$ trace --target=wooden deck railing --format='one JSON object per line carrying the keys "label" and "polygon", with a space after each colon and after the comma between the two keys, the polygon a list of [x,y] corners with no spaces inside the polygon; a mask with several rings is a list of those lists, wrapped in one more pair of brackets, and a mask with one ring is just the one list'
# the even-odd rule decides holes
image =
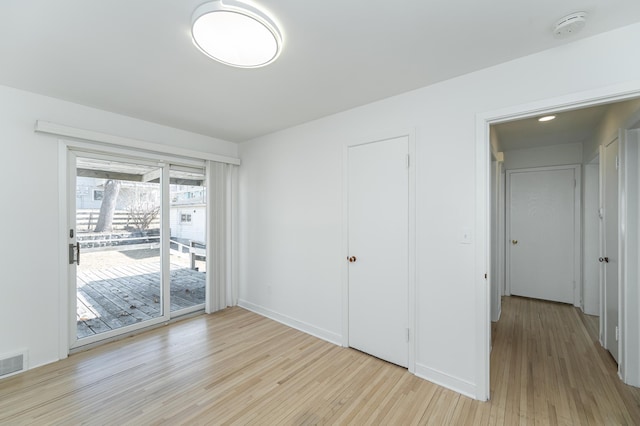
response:
{"label": "wooden deck railing", "polygon": [[[189,244],[184,244],[175,240],[170,240],[170,248],[173,253],[181,257],[189,257],[190,261],[190,265],[191,269],[196,269],[195,264],[196,260],[206,260],[206,246],[204,243],[195,241],[189,241]],[[174,244],[177,248],[173,249]]]}
{"label": "wooden deck railing", "polygon": [[90,252],[112,250],[130,250],[146,248],[159,248],[160,236],[145,236],[135,237],[123,236],[119,233],[83,233],[78,235],[78,241],[83,252]]}
{"label": "wooden deck railing", "polygon": [[[99,216],[100,209],[78,209],[76,212],[76,226],[79,231],[85,230],[89,231],[95,229]],[[113,217],[112,228],[115,230],[124,230],[135,222],[131,218],[131,213],[125,210],[116,210]],[[151,222],[150,227],[153,228],[158,228],[160,225],[160,220],[158,216]]]}
{"label": "wooden deck railing", "polygon": [[[77,238],[82,252],[117,251],[148,249],[160,249],[160,239],[159,230],[149,230],[146,235],[134,236],[143,233],[139,232],[132,233],[128,232],[116,232],[106,233],[86,232],[78,233]],[[196,260],[206,260],[206,244],[202,242],[189,240],[182,242],[175,239],[170,239],[170,249],[172,254],[185,258],[189,258],[191,269],[196,269],[195,264]]]}

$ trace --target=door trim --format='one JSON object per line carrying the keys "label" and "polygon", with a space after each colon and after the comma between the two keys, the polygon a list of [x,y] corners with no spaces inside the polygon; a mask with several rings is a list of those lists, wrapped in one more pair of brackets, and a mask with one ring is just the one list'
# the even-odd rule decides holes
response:
{"label": "door trim", "polygon": [[518,105],[509,105],[500,109],[480,111],[476,115],[475,140],[476,157],[475,162],[475,203],[476,217],[475,224],[476,232],[475,259],[476,317],[475,321],[476,327],[476,389],[475,398],[484,402],[490,398],[490,281],[492,279],[489,275],[491,265],[490,242],[489,236],[491,231],[490,198],[490,182],[489,175],[491,158],[490,149],[491,144],[490,125],[521,119],[620,101],[628,100],[640,97],[640,79],[614,85],[610,85]]}
{"label": "door trim", "polygon": [[58,141],[58,187],[59,192],[58,203],[58,236],[59,252],[58,282],[59,286],[58,290],[59,298],[58,302],[59,306],[58,328],[59,332],[58,341],[58,357],[60,360],[68,357],[70,346],[70,332],[69,315],[70,309],[69,300],[70,296],[68,262],[67,256],[68,252],[67,246],[68,218],[68,202],[70,191],[68,186],[70,181],[69,177],[68,150],[67,144],[63,141]]}
{"label": "door trim", "polygon": [[[505,248],[509,246],[508,243],[511,239],[511,231],[510,227],[511,213],[510,195],[511,191],[511,177],[513,174],[531,172],[561,170],[573,170],[575,182],[574,191],[574,233],[573,246],[574,250],[573,269],[574,273],[573,278],[573,305],[577,307],[581,307],[582,293],[582,279],[581,256],[582,233],[581,216],[582,209],[581,202],[581,180],[582,176],[581,169],[581,165],[575,164],[575,165],[538,167],[532,168],[516,169],[506,170],[506,177],[505,210]],[[505,265],[506,295],[511,296],[510,250],[505,249]]]}
{"label": "door trim", "polygon": [[[617,275],[618,281],[618,326],[621,331],[622,327],[621,318],[622,313],[620,309],[622,300],[621,285],[622,260],[620,227],[622,223],[621,218],[622,213],[620,196],[622,189],[621,183],[622,173],[622,149],[619,130],[615,130],[615,135],[609,138],[607,142],[600,145],[601,154],[599,166],[600,182],[600,198],[599,203],[601,211],[605,211],[606,183],[606,171],[605,167],[606,159],[606,148],[616,142],[618,143],[618,151],[617,155],[619,163],[617,171],[617,184],[618,188],[617,207],[617,218],[618,224],[617,230],[618,252]],[[607,326],[607,317],[606,313],[607,305],[606,270],[605,265],[600,263],[600,287],[601,291],[600,310],[600,343],[603,348],[607,349],[607,341],[608,337]],[[600,257],[606,256],[606,222],[602,216],[600,222],[600,243],[599,245]],[[622,355],[620,349],[621,339],[617,342],[618,350],[618,372],[622,363]]]}
{"label": "door trim", "polygon": [[[640,259],[640,222],[639,218],[640,200],[640,129],[636,128],[622,129],[620,137],[622,158],[621,162],[622,204],[621,217],[624,224],[626,233],[621,240],[622,257],[623,261],[621,266],[620,307],[619,325],[623,338],[619,343],[619,353],[621,360],[640,360],[640,331],[638,327],[640,317],[637,307],[631,302],[639,299],[640,293],[637,284],[640,277],[638,264]],[[631,362],[621,362],[619,372],[624,382],[633,386],[640,386],[640,364]],[[633,125],[638,126],[640,122]]]}
{"label": "door trim", "polygon": [[408,175],[408,225],[409,229],[408,242],[408,317],[409,331],[408,354],[408,372],[415,374],[417,339],[419,335],[417,328],[416,313],[417,300],[416,295],[416,284],[417,280],[416,271],[416,237],[417,233],[416,224],[416,173],[417,167],[415,143],[415,130],[397,130],[358,139],[354,141],[346,141],[343,145],[342,170],[342,254],[340,258],[342,262],[341,276],[342,280],[342,347],[349,347],[349,297],[348,262],[344,261],[349,255],[348,250],[348,151],[350,147],[403,137],[408,137],[409,164]]}
{"label": "door trim", "polygon": [[[604,228],[605,224],[602,215],[602,210],[604,207],[604,178],[605,180],[603,163],[605,159],[605,145],[601,144],[598,148],[599,161],[599,172],[598,170],[599,186],[598,191],[599,221],[598,238],[599,236],[598,247],[599,258],[604,256],[604,242],[605,232]],[[606,299],[604,286],[605,274],[604,267],[600,266],[599,269],[599,291],[600,295],[599,310],[599,343],[603,348],[605,345],[605,333],[604,308]]]}

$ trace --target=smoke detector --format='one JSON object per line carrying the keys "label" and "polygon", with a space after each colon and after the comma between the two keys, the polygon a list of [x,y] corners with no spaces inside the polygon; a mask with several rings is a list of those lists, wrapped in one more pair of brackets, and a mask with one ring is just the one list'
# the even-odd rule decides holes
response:
{"label": "smoke detector", "polygon": [[580,31],[585,26],[586,22],[586,12],[575,12],[564,17],[557,21],[555,25],[554,32],[555,37],[560,38],[568,37],[569,36]]}

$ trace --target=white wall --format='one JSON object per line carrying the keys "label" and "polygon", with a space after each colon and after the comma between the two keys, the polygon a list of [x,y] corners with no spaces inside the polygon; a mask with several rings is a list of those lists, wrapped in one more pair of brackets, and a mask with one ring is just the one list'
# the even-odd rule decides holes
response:
{"label": "white wall", "polygon": [[491,191],[490,197],[491,210],[490,214],[491,220],[491,261],[489,279],[490,277],[491,321],[496,323],[499,319],[501,314],[501,298],[505,291],[505,282],[504,255],[505,245],[504,234],[505,230],[504,221],[504,217],[505,187],[506,179],[504,167],[504,152],[502,152],[500,141],[495,131],[493,125],[490,128],[490,148],[492,160],[490,181]]}
{"label": "white wall", "polygon": [[[498,189],[497,184],[499,180],[499,166],[496,160],[492,158],[490,169],[490,185],[491,189],[490,198],[490,210],[492,231],[490,235],[491,258],[496,259],[498,255],[498,243],[496,230],[498,229],[497,216],[498,218]],[[491,321],[496,322],[499,318],[499,312],[501,307],[500,302],[497,283],[498,269],[497,264],[494,260],[491,264],[489,276],[493,278],[491,284]]]}
{"label": "white wall", "polygon": [[504,253],[504,188],[505,177],[502,161],[493,160],[491,163],[491,213],[491,270],[490,274],[491,294],[491,321],[496,322],[499,320],[501,313],[501,296],[503,295],[504,281]]}
{"label": "white wall", "polygon": [[640,299],[640,159],[640,130],[636,129],[625,132],[623,151],[624,162],[622,170],[622,177],[624,192],[622,206],[622,217],[625,224],[621,240],[622,271],[620,281],[623,300],[621,308],[622,356],[623,361],[620,366],[620,373],[625,383],[638,387],[640,383],[640,331],[640,313],[638,308]]}
{"label": "white wall", "polygon": [[509,170],[527,168],[552,166],[576,164],[581,164],[583,156],[582,153],[582,143],[574,143],[570,144],[564,144],[509,151],[504,151],[505,163],[505,169]]}
{"label": "white wall", "polygon": [[598,154],[599,150],[599,146],[609,143],[613,138],[617,137],[619,128],[628,126],[634,124],[635,121],[640,120],[640,99],[637,99],[613,104],[605,116],[599,124],[596,132],[591,140],[585,142],[583,151],[585,164],[591,162]]}
{"label": "white wall", "polygon": [[490,129],[490,149],[492,156],[494,159],[498,157],[498,153],[502,151],[500,141],[498,137],[496,132],[492,126]]}
{"label": "white wall", "polygon": [[62,316],[59,305],[59,291],[61,286],[58,281],[59,257],[67,254],[58,252],[59,243],[58,226],[58,145],[55,137],[34,133],[35,120],[42,120],[116,135],[229,156],[237,156],[237,145],[196,134],[102,111],[6,87],[0,85],[0,143],[2,147],[0,179],[3,184],[0,213],[2,228],[2,243],[0,247],[0,355],[28,349],[30,368],[59,359],[59,343],[59,323]]}
{"label": "white wall", "polygon": [[640,36],[640,23],[460,77],[269,135],[240,145],[241,167],[241,263],[240,298],[247,302],[338,338],[342,335],[342,270],[346,254],[342,252],[342,148],[347,142],[360,141],[397,130],[416,130],[417,204],[417,373],[465,393],[475,395],[479,375],[476,348],[476,278],[474,270],[474,245],[461,244],[458,237],[462,228],[475,228],[475,115],[626,82],[635,82],[640,74],[640,55],[631,55]]}

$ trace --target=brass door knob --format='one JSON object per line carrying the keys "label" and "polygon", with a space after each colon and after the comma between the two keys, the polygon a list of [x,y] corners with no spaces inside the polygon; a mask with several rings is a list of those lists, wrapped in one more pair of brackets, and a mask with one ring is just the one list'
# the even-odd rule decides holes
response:
{"label": "brass door knob", "polygon": [[512,240],[512,244],[515,245],[519,244],[518,243],[518,240],[514,240],[516,239]]}
{"label": "brass door knob", "polygon": [[357,258],[354,256],[349,256],[351,257],[347,257],[348,261],[351,263],[352,263],[356,262]]}

